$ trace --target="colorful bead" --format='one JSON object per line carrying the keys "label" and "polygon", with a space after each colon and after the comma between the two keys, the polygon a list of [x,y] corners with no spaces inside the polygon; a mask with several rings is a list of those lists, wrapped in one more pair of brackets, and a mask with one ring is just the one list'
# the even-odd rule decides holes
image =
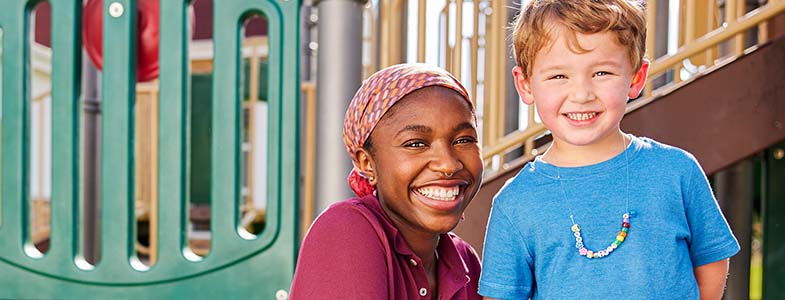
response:
{"label": "colorful bead", "polygon": [[595,258],[602,258],[610,254],[622,244],[628,234],[630,225],[629,220],[629,214],[625,213],[623,216],[622,228],[618,233],[615,240],[606,248],[601,250],[595,251],[585,248],[580,232],[580,226],[575,222],[571,227],[576,241],[575,246],[581,256],[585,256],[590,259]]}
{"label": "colorful bead", "polygon": [[626,219],[630,218],[629,217],[629,215],[630,214],[627,213],[623,214],[623,218]]}

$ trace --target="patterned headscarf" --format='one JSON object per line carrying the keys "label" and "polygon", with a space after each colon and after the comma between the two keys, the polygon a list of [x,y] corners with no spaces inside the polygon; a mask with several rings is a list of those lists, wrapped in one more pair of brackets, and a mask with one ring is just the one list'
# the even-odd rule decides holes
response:
{"label": "patterned headscarf", "polygon": [[374,190],[366,178],[361,175],[357,168],[357,163],[354,159],[354,153],[361,148],[385,113],[397,102],[409,94],[419,89],[430,86],[441,86],[457,91],[466,101],[474,113],[474,106],[464,86],[453,76],[441,68],[425,64],[418,63],[416,64],[404,64],[394,65],[381,70],[370,76],[357,91],[347,109],[344,121],[344,141],[347,151],[352,159],[355,166],[348,178],[349,185],[356,194],[361,197],[371,194]]}

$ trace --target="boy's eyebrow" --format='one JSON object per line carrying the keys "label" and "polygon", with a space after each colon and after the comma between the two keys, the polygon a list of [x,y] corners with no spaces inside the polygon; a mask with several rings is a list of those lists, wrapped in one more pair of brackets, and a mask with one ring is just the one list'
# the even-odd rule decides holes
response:
{"label": "boy's eyebrow", "polygon": [[[609,66],[619,68],[623,65],[615,60],[600,60],[589,65],[593,67],[602,66]],[[546,66],[544,68],[540,69],[538,73],[547,73],[567,69],[567,65],[559,64],[554,65]]]}
{"label": "boy's eyebrow", "polygon": [[621,67],[621,64],[618,62],[614,60],[601,60],[592,64],[592,66],[604,66]]}

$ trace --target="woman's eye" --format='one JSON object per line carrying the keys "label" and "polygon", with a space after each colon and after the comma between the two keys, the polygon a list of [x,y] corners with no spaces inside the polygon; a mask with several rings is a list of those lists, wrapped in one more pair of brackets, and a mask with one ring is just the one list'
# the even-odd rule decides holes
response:
{"label": "woman's eye", "polygon": [[464,137],[457,139],[455,143],[458,144],[468,144],[477,143],[477,139],[473,137]]}
{"label": "woman's eye", "polygon": [[404,143],[404,145],[402,146],[409,148],[419,148],[427,146],[425,142],[419,141],[411,141]]}

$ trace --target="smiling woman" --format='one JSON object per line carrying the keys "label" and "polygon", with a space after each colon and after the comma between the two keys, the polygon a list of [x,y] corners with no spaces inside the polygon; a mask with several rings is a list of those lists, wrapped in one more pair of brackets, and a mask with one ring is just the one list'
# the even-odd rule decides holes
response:
{"label": "smiling woman", "polygon": [[461,83],[442,69],[422,64],[405,64],[387,67],[368,78],[352,100],[346,114],[344,130],[344,142],[355,167],[349,177],[349,184],[358,196],[331,206],[318,217],[303,241],[291,291],[291,299],[479,299],[477,284],[480,269],[478,257],[469,244],[450,232],[460,222],[464,210],[476,193],[481,183],[483,167],[480,152],[474,107]]}

